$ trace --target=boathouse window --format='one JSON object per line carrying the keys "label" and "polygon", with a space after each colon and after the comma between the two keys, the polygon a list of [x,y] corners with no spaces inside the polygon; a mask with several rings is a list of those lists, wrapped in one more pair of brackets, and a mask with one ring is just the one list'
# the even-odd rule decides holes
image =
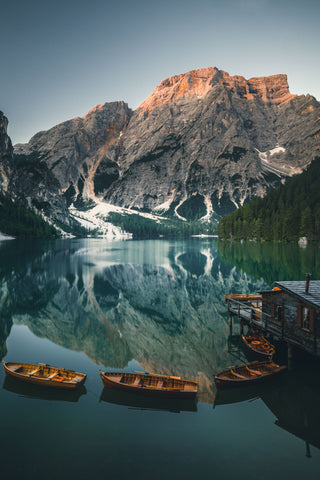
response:
{"label": "boathouse window", "polygon": [[271,304],[270,309],[271,319],[278,322],[281,322],[282,318],[282,306],[274,304]]}
{"label": "boathouse window", "polygon": [[302,312],[302,328],[309,331],[310,329],[310,312],[309,308],[305,307],[303,307]]}
{"label": "boathouse window", "polygon": [[281,322],[282,320],[282,306],[277,306],[277,316],[276,314],[278,322]]}
{"label": "boathouse window", "polygon": [[315,313],[314,309],[305,306],[299,305],[297,308],[297,313],[298,327],[306,331],[309,331],[310,333],[314,333],[314,321]]}

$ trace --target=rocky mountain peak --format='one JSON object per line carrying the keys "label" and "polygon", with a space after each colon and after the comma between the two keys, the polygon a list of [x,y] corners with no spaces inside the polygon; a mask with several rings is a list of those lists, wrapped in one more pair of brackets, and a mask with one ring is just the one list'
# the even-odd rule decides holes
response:
{"label": "rocky mountain peak", "polygon": [[67,191],[67,197],[70,201],[75,199],[78,195],[86,197],[93,193],[91,182],[87,182],[88,178],[92,179],[97,167],[105,158],[105,151],[119,136],[129,120],[131,112],[126,103],[120,101],[98,105],[91,110],[83,118],[77,117],[57,125],[47,131],[40,132],[33,136],[28,144],[16,144],[14,152],[17,159],[22,158],[45,163],[58,183],[61,195]]}
{"label": "rocky mountain peak", "polygon": [[85,115],[62,123],[45,132],[38,132],[28,144],[15,146],[16,173],[10,179],[12,194],[41,206],[45,205],[51,215],[57,197],[67,207],[88,208],[95,202],[109,203],[114,207],[134,209],[147,214],[163,214],[184,219],[218,220],[221,216],[235,209],[253,197],[264,196],[267,191],[285,181],[287,177],[300,172],[320,153],[320,103],[310,95],[297,96],[290,93],[286,74],[246,79],[239,75],[231,75],[213,66],[188,72],[163,80],[154,91],[133,113],[125,102],[104,103],[96,106]]}
{"label": "rocky mountain peak", "polygon": [[286,75],[284,74],[262,77],[255,77],[247,80],[242,76],[237,75],[231,76],[227,72],[220,70],[215,67],[209,67],[190,71],[186,73],[170,77],[164,80],[156,87],[154,91],[138,108],[140,113],[149,112],[159,106],[177,101],[181,97],[185,98],[192,97],[202,98],[218,85],[224,86],[230,93],[234,93],[241,97],[249,100],[256,99],[261,99],[264,103],[281,104],[287,102],[296,96],[290,93]]}
{"label": "rocky mountain peak", "polygon": [[186,97],[196,96],[201,97],[205,96],[212,87],[211,83],[214,78],[222,73],[215,66],[206,68],[195,70],[182,74],[170,77],[164,80],[156,87],[154,91],[137,109],[141,112],[150,111],[154,108],[177,100],[181,97],[188,98]]}
{"label": "rocky mountain peak", "polygon": [[282,104],[286,103],[296,97],[297,95],[290,93],[287,79],[287,75],[283,74],[279,74],[266,77],[255,77],[248,80],[247,83],[249,90],[247,97],[248,99],[252,99],[256,97],[261,98],[265,103],[269,102],[273,104]]}

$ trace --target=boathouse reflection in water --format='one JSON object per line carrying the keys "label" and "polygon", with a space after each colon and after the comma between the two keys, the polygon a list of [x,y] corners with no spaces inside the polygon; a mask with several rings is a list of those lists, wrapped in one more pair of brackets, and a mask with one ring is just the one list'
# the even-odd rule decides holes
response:
{"label": "boathouse reflection in water", "polygon": [[[286,262],[281,263],[283,251],[263,250],[263,246],[218,246],[217,242],[201,241],[171,242],[164,241],[113,243],[94,240],[78,240],[47,243],[15,244],[0,248],[1,271],[0,276],[0,352],[2,358],[9,354],[6,350],[6,340],[13,324],[26,325],[36,335],[71,350],[84,352],[96,364],[122,369],[133,359],[147,371],[181,376],[197,380],[199,384],[198,402],[222,404],[220,391],[216,397],[213,374],[236,362],[230,347],[228,319],[223,295],[230,293],[253,293],[264,288],[269,288],[271,279],[277,278],[277,271],[281,267],[282,279],[287,279],[292,273]],[[317,409],[319,393],[314,384],[314,377],[310,377],[307,384],[303,375],[294,370],[276,385],[266,385],[252,396],[261,398],[275,416],[278,425],[319,449],[320,418]],[[318,264],[318,254],[302,251],[299,263],[301,270],[314,272]],[[128,405],[134,408],[162,408],[158,406],[140,405],[129,399],[114,398],[104,391],[100,401]],[[185,411],[186,407],[168,405],[168,411]],[[250,390],[245,389],[243,400],[250,400]],[[225,394],[238,398],[241,391]],[[3,388],[13,391],[6,382]],[[259,261],[268,265],[262,268]]]}

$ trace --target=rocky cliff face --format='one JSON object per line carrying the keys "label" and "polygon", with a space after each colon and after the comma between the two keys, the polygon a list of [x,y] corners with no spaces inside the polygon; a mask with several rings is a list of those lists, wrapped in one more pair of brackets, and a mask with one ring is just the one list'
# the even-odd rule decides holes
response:
{"label": "rocky cliff face", "polygon": [[13,155],[13,149],[10,138],[7,134],[7,130],[8,120],[0,110],[0,193],[4,193],[8,190],[9,178],[11,174],[11,167]]}
{"label": "rocky cliff face", "polygon": [[[47,131],[37,133],[28,144],[19,144],[15,146],[15,162],[18,168],[11,181],[11,190],[15,195],[36,199],[38,203],[49,203],[53,200],[49,194],[61,199],[68,207],[73,201],[81,203],[83,199],[94,197],[96,188],[102,183],[107,187],[119,176],[117,164],[109,160],[105,153],[109,146],[118,138],[128,122],[131,112],[127,105],[123,102],[114,102],[97,106],[82,118],[76,118],[58,125]],[[27,182],[22,181],[22,177],[27,178]]]}
{"label": "rocky cliff face", "polygon": [[269,188],[277,185],[289,175],[300,172],[320,152],[319,123],[320,104],[311,96],[296,96],[289,93],[286,75],[278,75],[247,80],[239,76],[230,76],[214,67],[190,72],[164,80],[134,113],[124,134],[110,149],[115,149],[113,157],[120,167],[121,176],[105,193],[107,200],[121,205],[161,211],[171,209],[184,216],[183,202],[202,202],[207,213],[219,215],[239,206],[252,196],[263,196]]}
{"label": "rocky cliff face", "polygon": [[[123,101],[97,106],[83,118],[77,118],[35,135],[27,145],[15,145],[16,164],[21,166],[12,178],[11,191],[16,195],[36,199],[37,203],[48,202],[55,211],[63,205],[80,205],[89,199],[105,201],[118,206],[156,213],[174,214],[183,218],[192,218],[194,214],[205,219],[217,218],[241,205],[253,196],[263,196],[269,188],[276,186],[293,174],[301,172],[320,152],[320,104],[310,95],[295,96],[289,92],[286,74],[247,79],[240,76],[232,76],[213,67],[193,71],[164,80],[133,113]],[[48,198],[48,192],[52,192],[52,198]]]}

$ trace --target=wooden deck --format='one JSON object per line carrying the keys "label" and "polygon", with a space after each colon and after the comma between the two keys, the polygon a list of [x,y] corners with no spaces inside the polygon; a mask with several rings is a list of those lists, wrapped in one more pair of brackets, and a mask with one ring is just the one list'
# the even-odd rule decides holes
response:
{"label": "wooden deck", "polygon": [[[288,331],[284,319],[280,323],[277,319],[262,311],[262,299],[260,295],[225,295],[225,301],[228,307],[230,325],[230,329],[232,332],[232,317],[235,316],[240,320],[241,330],[244,324],[265,334],[270,334],[275,338],[285,342],[289,345],[302,348],[301,341],[301,337],[293,335],[292,331]],[[304,350],[312,354],[320,355],[320,342],[315,338],[313,342],[306,342],[303,346]]]}
{"label": "wooden deck", "polygon": [[280,339],[284,339],[283,336],[284,332],[281,324],[278,322],[268,314],[262,311],[261,295],[226,295],[226,301],[228,308],[229,315],[238,317],[240,321],[247,325],[265,333],[270,333],[277,336]]}

